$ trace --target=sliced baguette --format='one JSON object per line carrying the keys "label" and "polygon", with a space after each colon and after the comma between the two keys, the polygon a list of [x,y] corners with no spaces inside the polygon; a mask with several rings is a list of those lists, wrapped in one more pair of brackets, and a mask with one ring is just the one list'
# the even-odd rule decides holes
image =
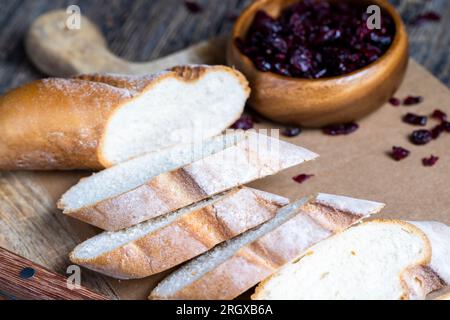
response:
{"label": "sliced baguette", "polygon": [[240,116],[250,92],[248,84],[244,76],[234,69],[223,66],[205,66],[194,65],[174,68],[168,71],[149,76],[87,75],[69,79],[61,79],[53,78],[36,81],[8,93],[0,99],[0,169],[37,169],[41,170],[60,169],[101,169],[145,153],[154,151],[183,142],[192,135],[205,138],[219,134],[233,123]]}
{"label": "sliced baguette", "polygon": [[164,271],[196,256],[210,249],[218,244],[257,226],[274,217],[277,211],[283,206],[289,203],[288,199],[272,194],[249,188],[239,188],[161,217],[118,232],[104,232],[84,242],[75,248],[70,256],[72,262],[113,277],[121,279],[132,279],[146,277]]}
{"label": "sliced baguette", "polygon": [[[252,298],[258,300],[285,299],[289,300],[332,299],[344,300],[357,299],[380,299],[385,300],[408,299],[424,299],[426,293],[417,287],[430,288],[434,290],[442,288],[444,284],[436,273],[429,266],[432,255],[431,244],[425,233],[420,229],[412,224],[396,220],[374,220],[349,229],[344,232],[318,244],[285,266],[258,286]],[[446,242],[447,248],[450,243]]]}
{"label": "sliced baguette", "polygon": [[[83,180],[64,194],[57,205],[66,214],[96,226],[105,230],[116,231],[176,210],[207,198],[213,195],[260,178],[277,173],[279,171],[306,161],[314,159],[317,155],[307,150],[265,135],[252,132],[245,135],[243,139],[230,145],[225,143],[225,149],[215,153],[216,147],[209,148],[212,154],[180,168],[159,174],[160,170],[150,161],[156,157],[151,155],[124,163],[109,169],[103,173]],[[108,191],[103,190],[111,185],[111,179],[120,171],[122,175],[112,179],[116,181],[123,180]],[[182,162],[177,160],[171,165]],[[221,141],[220,146],[224,145]]]}
{"label": "sliced baguette", "polygon": [[263,280],[283,265],[299,255],[316,243],[325,239],[343,230],[367,217],[380,211],[384,205],[380,203],[324,194],[320,194],[310,199],[303,199],[281,209],[276,217],[257,228],[231,240],[196,258],[187,263],[163,280],[152,292],[148,299],[188,299],[192,300],[213,299],[233,299]]}
{"label": "sliced baguette", "polygon": [[246,136],[244,132],[228,130],[226,134],[214,137],[201,141],[196,141],[192,143],[181,144],[161,150],[140,156],[94,174],[87,178],[83,178],[74,186],[69,189],[62,197],[58,205],[65,213],[77,211],[84,207],[121,194],[139,187],[147,182],[152,178],[160,174],[179,168],[228,148],[243,140]]}

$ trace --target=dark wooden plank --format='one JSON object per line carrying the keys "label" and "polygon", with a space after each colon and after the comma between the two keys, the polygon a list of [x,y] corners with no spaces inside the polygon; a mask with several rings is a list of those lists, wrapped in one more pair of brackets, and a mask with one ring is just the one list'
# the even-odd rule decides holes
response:
{"label": "dark wooden plank", "polygon": [[[90,226],[82,224],[65,216],[57,209],[55,204],[62,192],[72,185],[81,177],[80,173],[71,172],[63,173],[15,172],[0,172],[0,246],[13,252],[61,275],[65,275],[70,262],[67,255],[74,247],[85,239],[97,233],[96,229]],[[109,282],[105,278],[87,270],[82,270],[81,279],[83,285],[89,288],[114,299],[118,296]],[[0,288],[2,282],[0,278]]]}
{"label": "dark wooden plank", "polygon": [[[229,32],[232,26],[229,16],[240,12],[252,0],[233,0],[219,1],[197,0],[204,8],[203,12],[196,14],[189,13],[185,8],[182,0],[112,0],[80,0],[76,1],[62,0],[0,0],[0,93],[26,82],[43,76],[30,63],[26,57],[23,45],[23,38],[30,23],[39,15],[49,10],[66,7],[70,4],[78,4],[83,12],[99,25],[104,33],[113,52],[129,60],[146,61],[163,56],[205,39]],[[408,26],[411,39],[411,55],[431,71],[448,86],[450,85],[450,57],[449,53],[450,43],[450,7],[447,0],[391,0],[401,13],[404,19],[408,21],[421,12],[428,10],[438,11],[442,16],[440,23],[430,23],[423,26]]]}
{"label": "dark wooden plank", "polygon": [[76,289],[69,289],[66,278],[51,271],[41,266],[0,247],[0,291],[3,296],[7,296],[15,299],[38,300],[107,300],[107,298],[92,291],[84,287],[80,287]]}
{"label": "dark wooden plank", "polygon": [[441,21],[434,23],[427,23],[418,26],[407,23],[407,28],[410,38],[410,50],[411,56],[423,65],[448,86],[450,86],[450,26],[450,6],[448,0],[390,0],[397,8],[405,22],[410,22],[419,14],[428,11],[435,11],[441,15]]}

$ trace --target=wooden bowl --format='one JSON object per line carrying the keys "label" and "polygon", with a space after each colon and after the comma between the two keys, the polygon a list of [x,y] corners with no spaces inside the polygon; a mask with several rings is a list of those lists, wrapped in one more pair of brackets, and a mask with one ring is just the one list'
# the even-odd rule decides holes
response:
{"label": "wooden bowl", "polygon": [[227,59],[229,64],[235,67],[246,75],[252,87],[252,92],[249,102],[250,106],[269,119],[286,124],[308,127],[320,127],[331,124],[347,122],[357,120],[385,104],[398,88],[404,77],[408,62],[408,37],[403,22],[397,12],[386,0],[371,0],[366,2],[378,5],[389,13],[395,22],[396,34],[393,43],[386,53],[376,61],[365,67],[345,75],[334,77],[318,79],[302,79],[284,76],[269,72],[261,72],[255,68],[253,62],[239,51],[233,42],[237,37],[244,38],[258,10],[263,10],[273,17],[277,17],[282,9],[299,0],[257,0],[246,8],[235,23],[227,51]]}

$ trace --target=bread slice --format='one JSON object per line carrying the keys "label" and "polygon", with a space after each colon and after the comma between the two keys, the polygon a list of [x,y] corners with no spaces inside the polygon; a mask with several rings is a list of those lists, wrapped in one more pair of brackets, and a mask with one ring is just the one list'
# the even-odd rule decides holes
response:
{"label": "bread slice", "polygon": [[337,299],[341,300],[362,299],[376,299],[389,300],[418,298],[416,289],[410,287],[409,279],[414,279],[410,275],[420,276],[419,272],[425,270],[430,262],[432,254],[430,242],[424,232],[410,223],[394,220],[376,220],[361,224],[316,245],[303,255],[298,257],[259,285],[251,298],[259,300],[283,299],[287,300],[318,299]]}
{"label": "bread slice", "polygon": [[205,138],[219,134],[233,123],[241,114],[250,91],[247,81],[241,73],[229,67],[217,66],[192,65],[179,67],[153,75],[143,76],[108,75],[87,75],[69,79],[50,78],[36,81],[8,93],[0,99],[0,169],[36,169],[40,170],[61,169],[101,169],[145,153],[154,151],[197,138]]}
{"label": "bread slice", "polygon": [[75,248],[70,256],[72,262],[116,278],[123,279],[143,278],[163,271],[173,267],[206,251],[218,244],[257,226],[274,217],[277,211],[283,206],[289,203],[288,199],[270,193],[248,188],[239,188],[196,204],[159,218],[148,221],[122,231],[114,232],[104,232],[84,242]]}
{"label": "bread slice", "polygon": [[450,292],[439,296],[434,300],[450,300]]}
{"label": "bread slice", "polygon": [[430,266],[439,276],[447,285],[450,285],[450,227],[442,223],[434,221],[409,221],[413,224],[422,230],[427,236],[431,244],[432,248],[432,258]]}
{"label": "bread slice", "polygon": [[121,194],[139,187],[147,182],[152,178],[160,174],[179,168],[203,158],[219,152],[230,147],[243,140],[247,135],[242,132],[229,130],[226,134],[213,137],[202,141],[198,141],[191,143],[181,144],[154,152],[148,153],[144,155],[124,162],[120,164],[93,174],[90,177],[81,179],[76,185],[72,187],[63,195],[58,203],[59,208],[64,209],[64,213],[68,213],[76,211],[86,206],[100,202],[105,199],[112,198]]}
{"label": "bread slice", "polygon": [[[250,132],[236,142],[231,144],[235,136],[218,141],[218,147],[214,139],[206,148],[206,156],[187,165],[169,172],[164,171],[184,162],[191,157],[173,157],[174,161],[162,166],[163,160],[152,161],[167,156],[157,154],[149,155],[123,163],[91,177],[83,180],[62,196],[57,206],[66,214],[106,230],[116,231],[173,211],[207,198],[213,195],[266,176],[274,174],[283,169],[314,159],[317,155],[307,150],[265,135]],[[189,155],[189,152],[175,152]],[[216,151],[225,146],[222,151]],[[171,154],[171,150],[165,153]]]}
{"label": "bread slice", "polygon": [[298,201],[281,209],[276,217],[257,228],[241,235],[192,260],[174,272],[162,281],[152,292],[148,299],[188,299],[192,300],[213,299],[233,299],[263,280],[283,265],[299,255],[313,245],[381,210],[384,205],[379,203],[326,194],[320,194],[310,199],[306,198]]}
{"label": "bread slice", "polygon": [[432,256],[430,264],[426,266],[418,266],[407,270],[403,277],[409,288],[411,299],[423,299],[430,293],[450,285],[450,227],[442,223],[431,221],[413,221],[408,223],[410,223],[421,229],[425,233],[431,244],[432,250]]}

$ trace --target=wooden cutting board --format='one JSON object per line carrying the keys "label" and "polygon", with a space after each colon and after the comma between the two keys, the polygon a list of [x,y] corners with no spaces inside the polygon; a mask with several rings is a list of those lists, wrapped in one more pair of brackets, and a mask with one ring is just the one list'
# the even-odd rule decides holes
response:
{"label": "wooden cutting board", "polygon": [[[441,108],[450,114],[450,91],[416,62],[410,61],[406,79],[396,95],[401,98],[411,94],[424,96],[424,102],[417,106],[395,108],[388,105],[359,122],[361,128],[352,135],[337,137],[324,136],[319,130],[307,130],[295,138],[282,138],[287,141],[306,147],[320,154],[320,159],[285,171],[271,177],[252,183],[251,186],[286,196],[293,200],[319,191],[363,198],[388,203],[381,217],[417,220],[437,220],[450,224],[450,134],[445,134],[438,140],[421,147],[411,145],[406,137],[416,128],[402,123],[401,118],[407,111],[428,115],[436,108]],[[0,172],[0,245],[58,273],[64,274],[69,263],[68,253],[79,243],[99,232],[94,227],[64,216],[55,206],[57,199],[81,177],[90,174],[86,172]],[[164,274],[153,276],[142,280],[118,281],[83,269],[82,276],[82,285],[115,299],[144,299]],[[218,42],[208,42],[199,47],[188,48],[168,59],[156,61],[151,68],[162,69],[178,63],[199,62],[206,56],[208,62],[223,63],[223,50],[217,50]],[[400,162],[393,161],[387,154],[394,144],[411,149],[411,156]],[[427,168],[422,166],[421,159],[432,154],[441,157],[435,167]],[[291,178],[301,173],[315,174],[313,178],[300,185]],[[256,128],[280,128],[282,127],[264,120]],[[428,128],[436,123],[430,118]]]}

